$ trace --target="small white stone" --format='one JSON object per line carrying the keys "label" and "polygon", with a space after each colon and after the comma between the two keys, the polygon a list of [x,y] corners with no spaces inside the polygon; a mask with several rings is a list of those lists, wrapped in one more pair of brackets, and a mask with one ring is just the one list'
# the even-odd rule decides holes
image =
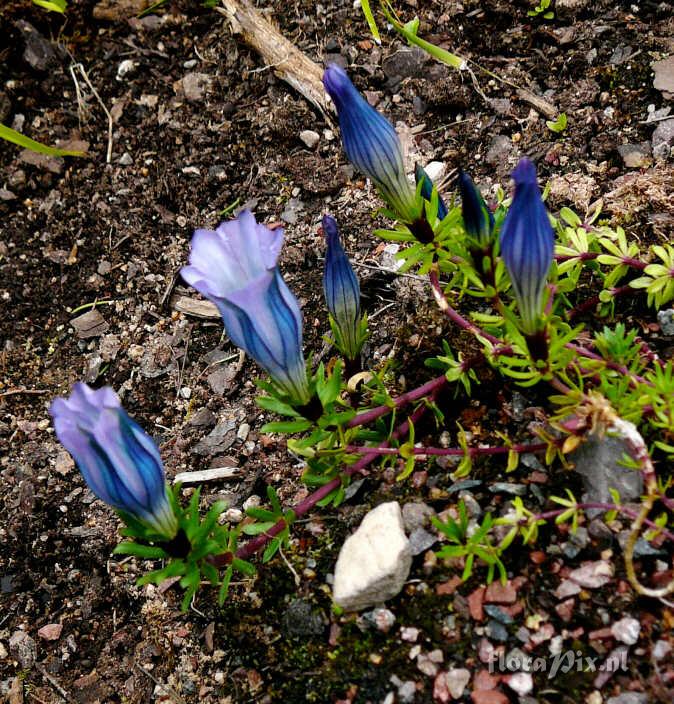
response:
{"label": "small white stone", "polygon": [[446,172],[446,167],[443,162],[435,161],[431,161],[425,168],[426,173],[433,183],[437,185],[441,180],[444,176]]}
{"label": "small white stone", "polygon": [[455,699],[459,699],[463,696],[464,691],[470,680],[471,675],[469,670],[462,668],[451,668],[446,674],[445,679],[450,695]]}
{"label": "small white stone", "polygon": [[250,508],[255,507],[259,507],[261,503],[261,498],[257,495],[253,494],[244,501],[243,506],[244,511]]}
{"label": "small white stone", "polygon": [[134,72],[136,68],[136,63],[130,59],[126,59],[120,63],[118,67],[116,76],[117,80],[122,80],[126,76]]}
{"label": "small white stone", "polygon": [[317,145],[320,140],[320,135],[316,132],[312,130],[305,130],[300,133],[299,138],[309,149],[313,149]]}
{"label": "small white stone", "polygon": [[616,639],[628,645],[634,645],[638,640],[640,632],[640,624],[637,619],[629,617],[625,617],[612,625],[611,632]]}
{"label": "small white stone", "polygon": [[531,674],[527,672],[518,672],[509,676],[506,680],[509,687],[520,696],[524,696],[530,693],[533,689],[533,680]]}
{"label": "small white stone", "polygon": [[239,523],[243,518],[243,513],[240,509],[236,508],[229,508],[222,514],[222,518],[227,522],[232,523]]}
{"label": "small white stone", "polygon": [[340,552],[335,569],[333,596],[335,603],[347,611],[357,611],[383,602],[397,595],[402,588],[411,568],[412,556],[408,540],[404,532],[401,508],[397,502],[389,502],[380,505],[365,516],[357,531],[346,540]]}

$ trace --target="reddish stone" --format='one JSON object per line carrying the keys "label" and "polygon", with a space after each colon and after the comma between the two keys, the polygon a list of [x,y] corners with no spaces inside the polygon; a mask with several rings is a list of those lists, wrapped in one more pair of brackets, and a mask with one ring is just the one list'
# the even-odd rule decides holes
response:
{"label": "reddish stone", "polygon": [[539,565],[546,561],[546,553],[542,551],[534,551],[530,553],[530,559],[533,564]]}
{"label": "reddish stone", "polygon": [[484,612],[483,607],[486,589],[483,587],[479,587],[468,596],[467,600],[471,617],[475,620],[480,621],[484,620]]}
{"label": "reddish stone", "polygon": [[63,628],[63,625],[59,623],[53,623],[45,625],[38,630],[38,635],[45,640],[53,641],[59,639]]}
{"label": "reddish stone", "polygon": [[605,627],[588,633],[588,640],[599,640],[612,639],[613,635],[612,631],[610,627]]}
{"label": "reddish stone", "polygon": [[509,700],[507,696],[498,690],[478,690],[471,693],[471,698],[474,704],[509,704]]}
{"label": "reddish stone", "polygon": [[501,611],[509,615],[514,618],[520,614],[524,611],[524,606],[521,601],[511,605],[502,605],[499,607]]}
{"label": "reddish stone", "polygon": [[529,477],[529,481],[533,483],[542,484],[546,484],[548,481],[548,477],[546,473],[539,471],[533,471]]}
{"label": "reddish stone", "polygon": [[444,583],[436,585],[435,590],[437,595],[449,595],[453,594],[457,587],[462,584],[462,580],[459,576],[455,576],[451,578],[451,579]]}
{"label": "reddish stone", "polygon": [[518,596],[516,590],[511,582],[507,582],[504,586],[500,581],[494,581],[487,587],[484,600],[488,603],[505,604],[514,604]]}
{"label": "reddish stone", "polygon": [[569,623],[574,613],[575,601],[574,597],[566,600],[555,606],[555,610],[564,623]]}
{"label": "reddish stone", "polygon": [[496,688],[500,680],[500,675],[491,674],[488,670],[484,669],[478,672],[474,679],[473,685],[475,690],[492,690]]}

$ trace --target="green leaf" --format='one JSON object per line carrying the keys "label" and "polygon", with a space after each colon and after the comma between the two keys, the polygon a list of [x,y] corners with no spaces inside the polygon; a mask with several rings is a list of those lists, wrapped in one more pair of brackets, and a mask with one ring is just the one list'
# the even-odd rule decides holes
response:
{"label": "green leaf", "polygon": [[361,6],[367,22],[371,33],[374,39],[377,44],[381,44],[381,40],[378,28],[368,0],[361,0]]}
{"label": "green leaf", "polygon": [[32,0],[34,4],[43,8],[49,11],[57,12],[61,14],[65,14],[67,4],[66,0]]}
{"label": "green leaf", "polygon": [[280,549],[282,540],[279,536],[275,536],[269,543],[264,551],[262,558],[262,563],[267,563],[276,553]]}
{"label": "green leaf", "polygon": [[59,148],[48,146],[40,143],[0,123],[0,138],[22,147],[29,149],[35,152],[51,156],[70,156],[85,157],[86,153],[80,151],[59,149]]}
{"label": "green leaf", "polygon": [[244,560],[235,557],[232,562],[232,566],[238,571],[247,576],[254,576],[256,573],[256,569],[254,565]]}
{"label": "green leaf", "polygon": [[246,535],[255,536],[264,533],[270,529],[274,524],[275,526],[275,521],[266,521],[268,522],[255,523],[247,524],[243,526],[242,530]]}
{"label": "green leaf", "polygon": [[295,409],[273,396],[262,396],[256,398],[256,404],[263,409],[284,416],[299,417],[299,415]]}
{"label": "green leaf", "polygon": [[159,547],[144,545],[135,542],[125,541],[116,546],[112,554],[125,555],[132,555],[146,559],[161,559],[169,557],[166,551]]}
{"label": "green leaf", "polygon": [[227,569],[223,577],[221,585],[219,590],[218,597],[218,605],[221,606],[223,605],[228,595],[229,587],[233,573],[233,567],[231,564]]}
{"label": "green leaf", "polygon": [[302,418],[294,421],[278,421],[265,424],[260,430],[264,433],[279,433],[283,434],[288,433],[297,433],[306,431],[313,425],[312,421]]}
{"label": "green leaf", "polygon": [[[567,127],[568,122],[567,117],[565,113],[560,113],[554,122],[550,120],[546,121],[546,125],[552,132],[559,133],[563,132]],[[546,14],[543,16],[547,18]]]}

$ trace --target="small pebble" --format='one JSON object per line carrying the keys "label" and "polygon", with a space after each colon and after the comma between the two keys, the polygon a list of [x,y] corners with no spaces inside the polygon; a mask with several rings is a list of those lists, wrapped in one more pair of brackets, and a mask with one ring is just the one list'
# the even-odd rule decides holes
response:
{"label": "small pebble", "polygon": [[310,149],[315,148],[320,140],[320,135],[316,132],[312,130],[305,130],[300,133],[299,137],[302,142]]}

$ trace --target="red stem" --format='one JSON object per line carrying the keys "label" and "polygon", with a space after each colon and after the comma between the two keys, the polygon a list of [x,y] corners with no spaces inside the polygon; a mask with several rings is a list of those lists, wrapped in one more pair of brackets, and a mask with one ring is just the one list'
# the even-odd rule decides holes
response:
{"label": "red stem", "polygon": [[653,385],[643,377],[632,372],[625,366],[606,359],[598,354],[578,345],[571,343],[566,343],[565,347],[584,357],[602,362],[609,368],[619,372],[624,375],[629,377],[633,383],[635,382],[649,385]]}
{"label": "red stem", "polygon": [[445,295],[442,290],[437,271],[431,269],[429,276],[434,297],[440,309],[449,319],[460,327],[476,336],[482,337],[496,346],[496,354],[512,354],[512,347],[504,344],[499,338],[483,330],[463,317],[454,309],[449,304]]}
{"label": "red stem", "polygon": [[[558,262],[564,262],[573,259],[577,259],[581,261],[590,261],[595,259],[602,253],[596,252],[584,252],[577,255],[555,255],[555,260]],[[640,260],[629,257],[622,257],[621,263],[636,269],[639,270],[644,270],[648,263]]]}
{"label": "red stem", "polygon": [[[520,453],[532,453],[545,451],[548,447],[547,443],[542,443],[522,444],[517,444],[510,447],[505,446],[489,447],[481,447],[467,448],[468,454],[472,457],[486,455],[508,454],[511,450]],[[419,448],[412,448],[412,454],[420,456],[463,456],[467,453],[461,448],[448,448],[423,447]],[[354,454],[371,455],[396,455],[400,453],[400,448],[366,447],[351,445],[344,448],[345,452]]]}
{"label": "red stem", "polygon": [[[600,301],[600,297],[596,295],[590,298],[583,303],[568,311],[567,317],[570,322],[574,317],[595,307]],[[616,288],[610,289],[610,292],[613,297],[619,296],[634,290],[629,284]]]}
{"label": "red stem", "polygon": [[393,401],[394,407],[387,405],[383,405],[363,412],[357,415],[346,424],[346,428],[352,428],[369,423],[386,414],[407,404],[434,393],[442,387],[447,381],[445,376],[441,375],[419,387],[394,398]]}

